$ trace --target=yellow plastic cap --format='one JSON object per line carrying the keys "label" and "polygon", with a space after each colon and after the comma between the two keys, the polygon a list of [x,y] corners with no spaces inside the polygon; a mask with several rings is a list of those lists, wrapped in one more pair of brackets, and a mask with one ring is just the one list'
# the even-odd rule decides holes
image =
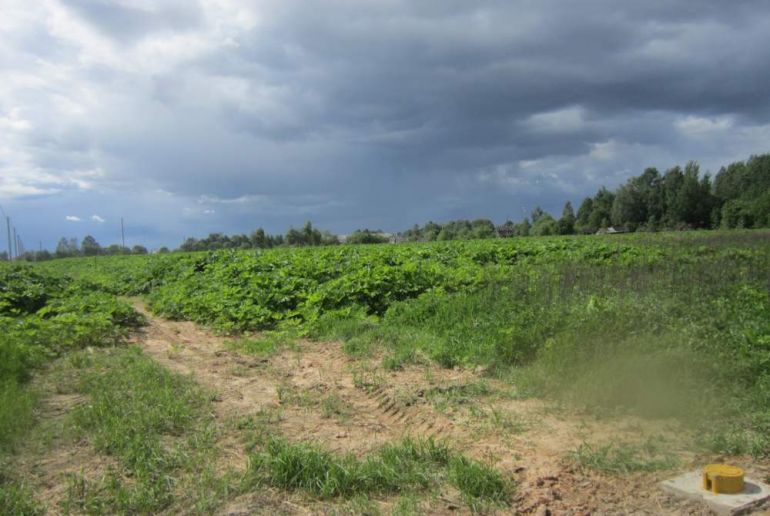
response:
{"label": "yellow plastic cap", "polygon": [[715,494],[735,494],[743,492],[744,488],[744,471],[740,468],[733,466],[721,464],[709,464],[703,468],[703,488]]}

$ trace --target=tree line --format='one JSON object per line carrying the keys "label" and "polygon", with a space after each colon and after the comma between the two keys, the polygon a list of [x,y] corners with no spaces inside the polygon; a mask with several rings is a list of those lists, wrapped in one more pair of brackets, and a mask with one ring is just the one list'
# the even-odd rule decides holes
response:
{"label": "tree line", "polygon": [[756,228],[770,227],[770,153],[751,157],[746,161],[740,161],[721,168],[712,181],[710,174],[701,175],[699,165],[692,160],[683,167],[675,166],[662,173],[653,167],[645,169],[643,173],[631,178],[613,192],[602,186],[594,196],[584,198],[576,214],[570,201],[566,202],[558,219],[537,206],[528,217],[517,223],[509,220],[497,228],[488,219],[460,220],[442,224],[429,222],[423,226],[418,225],[400,234],[404,241],[423,241],[507,237],[590,234],[609,227],[616,227],[623,231],[658,231],[662,230]]}
{"label": "tree line", "polygon": [[592,197],[584,199],[578,210],[575,220],[574,230],[581,233],[592,232],[610,225],[623,226],[632,231],[642,230],[653,231],[668,229],[762,228],[770,226],[770,154],[749,157],[747,161],[736,162],[721,168],[712,181],[710,174],[701,175],[698,164],[692,161],[683,168],[676,166],[661,174],[656,168],[647,168],[641,175],[631,178],[614,192],[602,188]]}
{"label": "tree line", "polygon": [[266,249],[283,246],[310,246],[333,245],[339,244],[339,238],[328,231],[323,231],[316,228],[308,221],[301,229],[290,227],[286,234],[269,235],[261,227],[247,235],[243,234],[228,235],[220,233],[213,233],[204,238],[198,239],[190,237],[185,240],[178,249],[182,251],[196,251],[226,249]]}
{"label": "tree line", "polygon": [[[757,228],[770,227],[770,154],[762,154],[722,167],[712,180],[708,173],[701,175],[699,165],[692,160],[683,167],[675,166],[662,173],[653,167],[645,169],[639,176],[632,177],[614,191],[602,187],[591,197],[586,197],[575,212],[570,201],[566,202],[558,220],[538,206],[520,222],[507,221],[498,227],[490,219],[458,220],[443,223],[429,222],[421,226],[417,225],[392,237],[379,230],[359,229],[346,237],[343,242],[353,244],[384,243],[390,241],[435,241],[554,235],[589,234],[613,226],[630,231],[646,231],[723,228]],[[328,231],[319,230],[308,221],[301,229],[291,227],[285,234],[272,235],[259,228],[249,234],[228,235],[215,232],[201,239],[187,238],[177,250],[186,252],[225,249],[266,249],[283,246],[319,246],[340,244],[344,240]],[[103,247],[90,235],[81,240],[61,238],[54,252],[44,250],[24,253],[21,258],[29,261],[80,256],[147,254],[147,248],[138,244],[131,248],[114,245]],[[0,260],[7,260],[7,253],[0,252]],[[169,248],[163,247],[158,252],[169,252]]]}
{"label": "tree line", "polygon": [[[80,241],[76,238],[67,238],[63,237],[59,240],[55,249],[53,252],[44,249],[37,251],[26,251],[18,258],[27,261],[44,261],[54,259],[87,256],[95,256],[128,255],[132,254],[137,255],[148,254],[148,250],[145,246],[139,245],[135,245],[132,247],[125,247],[115,244],[103,247],[97,241],[93,236],[87,235]],[[162,248],[161,251],[169,252],[168,248]]]}

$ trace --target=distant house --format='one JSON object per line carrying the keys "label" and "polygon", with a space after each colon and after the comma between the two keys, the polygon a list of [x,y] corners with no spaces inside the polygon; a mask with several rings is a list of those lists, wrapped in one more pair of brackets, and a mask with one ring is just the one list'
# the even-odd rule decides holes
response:
{"label": "distant house", "polygon": [[609,226],[611,227],[603,228],[599,229],[596,233],[597,235],[610,234],[616,234],[627,233],[631,231],[627,228],[622,226]]}

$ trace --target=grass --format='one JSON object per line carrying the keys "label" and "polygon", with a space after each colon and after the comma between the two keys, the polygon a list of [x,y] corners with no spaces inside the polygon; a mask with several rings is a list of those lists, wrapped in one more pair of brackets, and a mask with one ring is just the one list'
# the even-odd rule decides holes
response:
{"label": "grass", "polygon": [[469,405],[477,402],[478,398],[490,395],[493,391],[488,382],[483,380],[479,380],[461,384],[455,384],[447,386],[439,386],[428,389],[425,393],[426,399],[430,401],[437,410],[443,411],[450,406]]}
{"label": "grass", "polygon": [[24,516],[32,516],[41,515],[45,513],[44,507],[39,504],[34,498],[30,489],[23,484],[15,482],[9,482],[0,477],[0,514]]}
{"label": "grass", "polygon": [[89,512],[117,512],[148,513],[164,510],[180,500],[178,491],[186,487],[191,489],[181,500],[195,510],[205,511],[217,505],[229,490],[230,479],[214,472],[216,429],[210,419],[210,394],[204,391],[189,378],[171,373],[141,353],[137,347],[114,349],[97,356],[91,369],[85,372],[78,388],[89,397],[89,402],[74,411],[72,417],[78,431],[90,440],[97,450],[118,458],[121,470],[109,472],[103,479],[92,480],[76,475],[70,478],[66,509]]}
{"label": "grass", "polygon": [[530,420],[524,418],[519,414],[506,411],[492,407],[487,408],[475,405],[469,405],[469,412],[471,416],[481,422],[480,428],[495,433],[501,433],[505,435],[514,434],[520,434],[529,430],[532,425]]}
{"label": "grass", "polygon": [[346,419],[351,415],[347,405],[345,403],[339,396],[333,393],[330,393],[321,400],[321,413],[323,418],[331,418],[335,417],[342,420]]}
{"label": "grass", "polygon": [[569,454],[569,458],[580,467],[612,475],[623,475],[638,472],[648,472],[671,469],[678,465],[678,460],[673,456],[665,451],[661,445],[656,443],[652,439],[644,443],[638,444],[615,442],[599,445],[593,445],[585,442]]}
{"label": "grass", "polygon": [[510,493],[508,484],[498,472],[480,463],[461,456],[453,457],[450,466],[450,479],[452,484],[459,489],[465,501],[473,508],[480,506],[486,503],[499,504],[504,504],[508,501]]}
{"label": "grass", "polygon": [[319,407],[322,417],[327,419],[334,418],[344,421],[350,416],[350,412],[343,399],[334,393],[329,393],[325,395],[316,390],[308,389],[301,389],[287,382],[277,386],[276,391],[279,403],[283,405],[292,405],[300,407]]}
{"label": "grass", "polygon": [[262,450],[251,455],[247,477],[247,486],[254,488],[267,485],[291,491],[301,490],[321,498],[352,498],[358,496],[415,492],[430,490],[447,481],[457,488],[469,504],[489,503],[506,504],[510,498],[513,486],[497,472],[485,465],[454,454],[445,446],[432,440],[422,441],[408,439],[388,445],[360,459],[352,455],[342,455],[331,453],[306,443],[291,443],[281,438],[270,438]]}
{"label": "grass", "polygon": [[27,387],[12,379],[0,383],[0,454],[10,451],[14,448],[15,444],[34,424],[34,409],[37,403],[37,396]]}
{"label": "grass", "polygon": [[267,358],[279,352],[282,348],[287,346],[289,342],[286,337],[279,335],[268,334],[261,337],[263,338],[257,338],[245,337],[233,340],[227,341],[227,345],[232,349],[248,354]]}

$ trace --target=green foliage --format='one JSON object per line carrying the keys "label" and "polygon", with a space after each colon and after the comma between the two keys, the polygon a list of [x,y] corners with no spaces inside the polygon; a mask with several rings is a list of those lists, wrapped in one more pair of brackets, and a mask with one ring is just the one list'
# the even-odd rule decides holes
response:
{"label": "green foliage", "polygon": [[648,168],[641,175],[631,178],[615,192],[609,213],[596,203],[602,191],[590,202],[584,201],[578,214],[578,225],[588,231],[596,231],[604,219],[616,225],[626,226],[632,229],[656,230],[662,227],[677,229],[682,228],[710,228],[720,224],[726,228],[762,228],[770,224],[770,155],[753,156],[745,162],[736,162],[722,168],[716,176],[713,185],[708,174],[701,176],[698,164],[691,161],[684,168],[674,167],[662,175],[654,168]]}
{"label": "green foliage", "polygon": [[60,295],[67,281],[49,274],[42,273],[29,267],[13,265],[6,266],[0,266],[0,316],[15,317],[34,313],[45,306],[49,299],[55,296]]}
{"label": "green foliage", "polygon": [[608,474],[619,475],[640,472],[646,472],[671,469],[678,465],[678,461],[673,455],[667,454],[661,445],[651,439],[642,444],[620,443],[609,443],[602,445],[593,445],[586,443],[581,444],[578,448],[569,454],[569,458],[581,467]]}
{"label": "green foliage", "polygon": [[512,487],[495,471],[477,462],[452,454],[448,448],[431,440],[421,441],[406,439],[397,443],[387,445],[362,459],[358,459],[352,455],[337,455],[308,444],[294,444],[282,439],[270,438],[265,445],[263,450],[251,456],[246,481],[249,486],[269,485],[289,490],[304,490],[322,498],[341,497],[351,497],[359,495],[397,493],[430,489],[446,478],[458,488],[470,503],[481,502],[508,503]]}
{"label": "green foliage", "polygon": [[33,516],[45,514],[46,512],[42,506],[35,500],[30,490],[25,485],[11,482],[5,482],[0,476],[0,514],[19,516]]}
{"label": "green foliage", "polygon": [[460,491],[467,503],[473,507],[482,502],[489,502],[503,504],[509,499],[511,491],[511,485],[495,470],[481,463],[459,456],[453,458],[450,463],[450,477],[452,482]]}
{"label": "green foliage", "polygon": [[497,231],[493,223],[487,219],[478,219],[474,220],[456,220],[441,224],[430,221],[421,227],[417,225],[401,234],[402,238],[407,241],[414,242],[446,241],[459,240],[487,239],[497,237]]}
{"label": "green foliage", "polygon": [[74,281],[68,277],[28,266],[4,265],[0,267],[0,389],[0,452],[7,451],[32,425],[35,396],[23,385],[35,368],[66,351],[89,346],[100,346],[116,342],[124,337],[129,328],[142,324],[142,319],[130,306],[84,281]]}

